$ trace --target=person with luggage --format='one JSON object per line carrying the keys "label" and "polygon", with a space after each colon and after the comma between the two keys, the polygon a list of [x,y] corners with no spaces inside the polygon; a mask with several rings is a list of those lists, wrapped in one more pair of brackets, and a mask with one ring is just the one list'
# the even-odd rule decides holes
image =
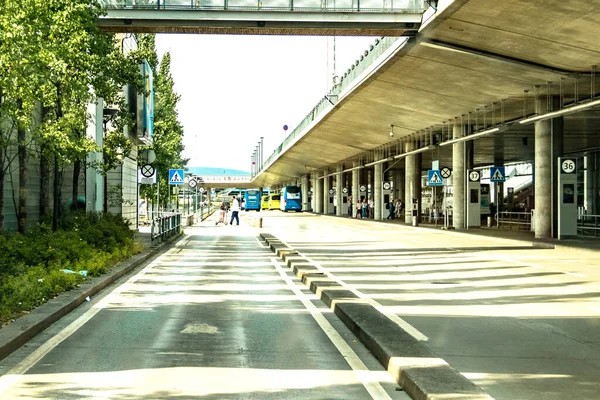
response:
{"label": "person with luggage", "polygon": [[227,225],[227,218],[226,220],[227,214],[227,208],[225,202],[222,202],[219,209],[219,218],[215,225],[219,225],[217,224],[222,223],[225,225]]}

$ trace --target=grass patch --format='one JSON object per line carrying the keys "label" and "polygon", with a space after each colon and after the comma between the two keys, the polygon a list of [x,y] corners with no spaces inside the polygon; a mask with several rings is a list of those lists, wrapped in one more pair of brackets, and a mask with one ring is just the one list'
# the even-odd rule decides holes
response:
{"label": "grass patch", "polygon": [[141,251],[141,246],[135,243],[133,239],[134,233],[121,217],[108,214],[87,213],[73,213],[64,218],[57,232],[52,232],[47,223],[40,223],[36,228],[25,234],[9,233],[0,234],[0,326],[25,313],[66,291],[73,289],[90,277],[100,275],[108,271],[119,262]]}

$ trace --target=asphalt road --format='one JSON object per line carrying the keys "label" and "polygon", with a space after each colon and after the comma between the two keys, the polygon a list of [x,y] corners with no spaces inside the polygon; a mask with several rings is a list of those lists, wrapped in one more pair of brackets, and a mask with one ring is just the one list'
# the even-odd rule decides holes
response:
{"label": "asphalt road", "polygon": [[362,298],[366,299],[424,343],[443,359],[498,400],[529,400],[600,399],[600,253],[535,248],[521,241],[405,226],[396,224],[303,214],[272,213],[263,213],[264,230],[274,235],[305,256],[324,273]]}
{"label": "asphalt road", "polygon": [[257,240],[257,234],[243,215],[241,226],[215,226],[212,220],[186,230],[187,236],[169,251],[79,308],[0,363],[0,399],[198,399],[407,399],[388,374],[327,307],[319,300]]}

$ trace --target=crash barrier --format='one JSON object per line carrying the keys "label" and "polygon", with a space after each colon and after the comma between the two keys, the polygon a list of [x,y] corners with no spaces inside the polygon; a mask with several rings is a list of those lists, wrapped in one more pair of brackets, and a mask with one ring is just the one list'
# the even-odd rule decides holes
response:
{"label": "crash barrier", "polygon": [[515,228],[519,230],[527,230],[531,231],[533,226],[532,222],[533,218],[533,212],[519,212],[503,211],[496,214],[497,227],[507,229],[505,228],[511,229]]}
{"label": "crash barrier", "polygon": [[577,222],[577,232],[578,236],[591,237],[600,237],[600,215],[579,214]]}

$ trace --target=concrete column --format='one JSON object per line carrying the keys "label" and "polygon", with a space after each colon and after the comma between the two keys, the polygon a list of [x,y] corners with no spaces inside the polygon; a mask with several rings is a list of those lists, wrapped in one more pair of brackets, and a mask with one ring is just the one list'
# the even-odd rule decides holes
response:
{"label": "concrete column", "polygon": [[[534,169],[535,181],[534,186],[535,194],[535,237],[539,239],[548,239],[556,236],[557,222],[557,209],[558,203],[556,195],[557,189],[557,157],[562,154],[563,117],[535,122],[535,156]],[[558,98],[553,98],[550,105],[545,97],[541,97],[535,100],[535,112],[541,114],[558,108]]]}
{"label": "concrete column", "polygon": [[[413,198],[417,198],[417,205],[418,215],[420,215],[421,199],[421,154],[416,154],[414,155],[410,155],[405,158],[405,221],[408,225],[412,223]],[[413,143],[408,142],[405,147],[407,152],[416,149],[416,147]]]}
{"label": "concrete column", "polygon": [[336,193],[336,205],[337,203],[336,212],[336,216],[341,216],[346,212],[345,208],[342,203],[342,195],[343,197],[342,188],[343,178],[342,167],[338,165],[337,170],[338,174],[335,175],[336,183],[335,181]]}
{"label": "concrete column", "polygon": [[[359,183],[360,169],[353,169],[352,172],[352,199],[353,215],[356,215],[356,206],[360,199],[360,185]],[[357,167],[360,165],[358,161],[353,161],[353,167]]]}
{"label": "concrete column", "polygon": [[[325,176],[323,180],[323,190],[322,194],[323,202],[323,214],[329,214],[329,191],[331,187],[330,184],[330,177]],[[326,176],[329,172],[327,169],[324,173]]]}
{"label": "concrete column", "polygon": [[374,194],[373,198],[374,202],[374,220],[383,220],[383,215],[382,211],[383,207],[383,163],[379,163],[374,165],[374,174],[373,178],[374,186]]}
{"label": "concrete column", "polygon": [[[316,179],[315,184],[315,189],[314,196],[316,200],[316,213],[323,213],[323,179]],[[318,172],[316,176],[322,176],[322,172]]]}
{"label": "concrete column", "polygon": [[[453,186],[452,211],[453,227],[456,229],[465,229],[466,225],[466,206],[465,189],[467,174],[465,151],[465,142],[461,142],[451,145],[453,146],[452,181]],[[453,139],[463,137],[465,132],[465,127],[455,121],[453,128]]]}
{"label": "concrete column", "polygon": [[308,202],[308,187],[309,175],[304,175],[301,181],[302,205],[302,210],[304,211],[308,210],[309,207]]}
{"label": "concrete column", "polygon": [[316,189],[318,182],[318,178],[317,180],[318,174],[314,171],[311,175],[310,187],[312,188],[312,193],[310,201],[311,203],[311,210],[315,213],[317,208],[316,203],[316,193]]}

